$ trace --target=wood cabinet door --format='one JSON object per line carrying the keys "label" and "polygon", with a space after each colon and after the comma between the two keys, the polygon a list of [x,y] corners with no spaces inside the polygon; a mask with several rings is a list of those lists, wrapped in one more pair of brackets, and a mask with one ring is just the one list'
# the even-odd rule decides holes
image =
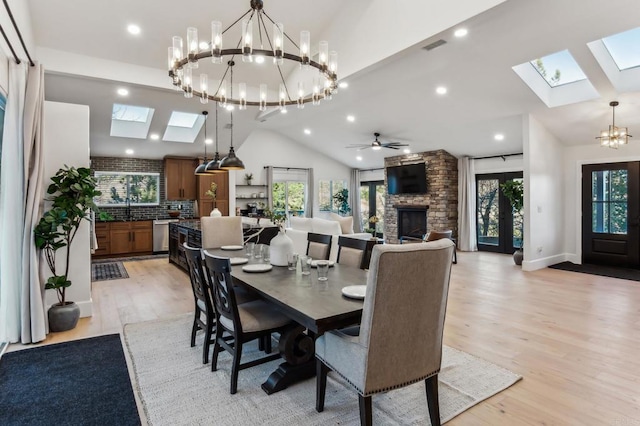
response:
{"label": "wood cabinet door", "polygon": [[165,198],[168,200],[180,200],[182,193],[182,181],[181,177],[182,171],[182,165],[180,160],[168,158],[165,161]]}
{"label": "wood cabinet door", "polygon": [[198,196],[198,200],[206,200],[211,198],[205,194],[210,188],[210,186],[213,181],[213,174],[209,175],[198,175],[197,178]]}
{"label": "wood cabinet door", "polygon": [[210,213],[213,209],[213,202],[210,197],[203,199],[199,200],[198,204],[199,206],[199,213],[200,217],[205,217],[210,215]]}
{"label": "wood cabinet door", "polygon": [[218,186],[217,193],[217,200],[228,201],[229,197],[228,178],[228,172],[223,173],[219,173],[213,174],[212,181],[216,182]]}
{"label": "wood cabinet door", "polygon": [[135,253],[146,252],[151,252],[153,249],[153,237],[151,229],[138,229],[131,232],[133,238],[131,252]]}
{"label": "wood cabinet door", "polygon": [[131,232],[128,225],[126,229],[117,228],[115,229],[112,227],[110,234],[110,254],[125,254],[131,252]]}
{"label": "wood cabinet door", "polygon": [[187,159],[182,161],[182,168],[181,172],[182,176],[182,200],[197,200],[197,183],[196,176],[194,173],[195,169],[197,166],[197,160]]}

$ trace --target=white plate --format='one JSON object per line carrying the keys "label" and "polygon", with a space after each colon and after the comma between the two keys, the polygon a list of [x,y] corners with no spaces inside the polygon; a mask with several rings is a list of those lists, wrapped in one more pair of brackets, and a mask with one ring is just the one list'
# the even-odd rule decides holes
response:
{"label": "white plate", "polygon": [[244,249],[244,247],[240,245],[227,245],[225,246],[220,246],[221,250],[242,250]]}
{"label": "white plate", "polygon": [[[311,262],[311,266],[313,267],[317,267],[317,263],[321,260],[312,260]],[[335,262],[333,261],[328,261],[330,267],[334,266]]]}
{"label": "white plate", "polygon": [[366,289],[366,285],[355,285],[351,286],[347,286],[343,288],[342,289],[342,294],[347,297],[355,299],[359,299],[361,300],[365,298]]}
{"label": "white plate", "polygon": [[272,265],[268,264],[252,264],[250,265],[246,265],[242,267],[242,270],[246,272],[266,272],[272,270]]}
{"label": "white plate", "polygon": [[231,265],[240,265],[248,263],[249,259],[244,257],[231,257],[230,260]]}

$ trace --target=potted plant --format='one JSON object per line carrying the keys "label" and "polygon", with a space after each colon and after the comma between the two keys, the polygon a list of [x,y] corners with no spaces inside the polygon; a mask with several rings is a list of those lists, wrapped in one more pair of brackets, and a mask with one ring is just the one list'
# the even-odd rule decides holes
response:
{"label": "potted plant", "polygon": [[338,210],[338,214],[344,216],[350,213],[351,209],[348,202],[348,193],[349,193],[348,189],[344,188],[336,193],[333,197],[335,203]]}
{"label": "potted plant", "polygon": [[247,185],[251,185],[252,184],[253,174],[251,173],[246,173],[244,177]]}
{"label": "potted plant", "polygon": [[375,238],[377,233],[376,229],[376,225],[379,221],[378,217],[374,215],[375,216],[371,216],[368,220],[369,226],[370,227],[366,229],[366,232],[370,232],[372,234],[372,238]]}
{"label": "potted plant", "polygon": [[275,211],[268,209],[264,209],[264,216],[269,218],[271,222],[279,228],[278,234],[272,238],[269,244],[270,246],[270,264],[276,266],[287,266],[288,256],[294,253],[294,247],[293,242],[290,237],[286,235],[284,228],[284,223],[286,218],[284,214],[275,212]]}
{"label": "potted plant", "polygon": [[[89,168],[77,168],[64,166],[51,179],[53,183],[49,185],[47,192],[51,197],[52,205],[50,209],[46,211],[34,230],[35,247],[43,253],[52,275],[45,284],[45,289],[53,289],[57,291],[58,302],[50,307],[48,314],[50,331],[63,331],[73,329],[77,324],[81,310],[74,302],[66,300],[66,289],[72,284],[68,277],[70,264],[71,246],[83,219],[89,220],[89,210],[97,210],[93,199],[102,193],[96,189],[97,181],[92,176]],[[63,271],[59,270],[55,260],[58,250],[66,247],[66,258]]]}
{"label": "potted plant", "polygon": [[[513,214],[520,214],[523,208],[523,182],[519,180],[510,180],[500,185],[503,194],[508,200],[511,206]],[[520,231],[522,236],[519,248],[513,253],[514,262],[518,265],[522,265],[523,255],[523,242],[524,238],[523,232],[524,218],[522,214],[522,227]]]}
{"label": "potted plant", "polygon": [[216,182],[211,182],[210,189],[205,192],[205,196],[206,195],[212,198],[213,204],[213,208],[211,212],[210,211],[210,216],[215,217],[220,217],[223,215],[222,214],[218,208],[217,209],[216,204],[217,188],[218,186]]}

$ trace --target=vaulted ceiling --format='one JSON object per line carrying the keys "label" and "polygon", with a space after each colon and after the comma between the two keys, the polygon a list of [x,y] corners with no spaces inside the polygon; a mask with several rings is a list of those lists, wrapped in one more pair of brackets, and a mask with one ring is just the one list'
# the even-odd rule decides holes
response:
{"label": "vaulted ceiling", "polygon": [[[234,144],[239,145],[254,129],[268,129],[299,142],[350,166],[363,168],[381,166],[385,156],[399,153],[391,149],[354,151],[345,145],[372,142],[374,132],[381,132],[381,141],[400,141],[408,143],[412,152],[444,149],[455,155],[484,156],[522,151],[522,115],[531,113],[563,143],[573,145],[596,143],[595,136],[611,122],[610,100],[620,101],[615,120],[632,131],[640,128],[640,92],[617,92],[586,44],[640,25],[640,11],[635,0],[552,0],[410,1],[403,6],[384,6],[383,0],[324,0],[320,3],[307,0],[266,0],[265,9],[271,17],[285,23],[285,31],[296,36],[302,28],[311,30],[313,44],[324,37],[339,54],[339,78],[350,85],[319,106],[308,105],[303,109],[289,108],[289,113],[260,115],[256,109],[234,112]],[[48,100],[86,104],[91,108],[91,154],[124,156],[125,148],[131,147],[139,157],[160,158],[166,154],[199,155],[204,150],[201,138],[190,144],[111,137],[109,133],[112,104],[118,102],[155,108],[150,131],[162,134],[172,110],[200,113],[204,109],[214,111],[212,103],[204,107],[195,99],[186,99],[170,88],[165,68],[167,47],[173,35],[185,35],[187,26],[197,26],[208,38],[210,21],[215,18],[229,24],[249,8],[249,1],[195,1],[141,0],[137,1],[29,0],[38,54],[46,69],[46,96]],[[571,52],[600,96],[586,101],[550,108],[517,76],[512,67],[564,49]],[[228,130],[221,130],[229,120],[227,112],[220,112],[220,150],[228,145]],[[130,22],[143,28],[136,38],[125,31]],[[130,92],[126,99],[119,98],[115,89],[126,86]],[[440,39],[446,43],[432,50],[422,48]],[[465,27],[469,34],[458,39],[453,32]],[[439,86],[448,88],[445,96],[435,93]],[[214,122],[209,120],[208,133],[214,134]],[[493,138],[498,133],[505,135],[503,141]],[[354,115],[354,122],[347,121],[347,115]]]}

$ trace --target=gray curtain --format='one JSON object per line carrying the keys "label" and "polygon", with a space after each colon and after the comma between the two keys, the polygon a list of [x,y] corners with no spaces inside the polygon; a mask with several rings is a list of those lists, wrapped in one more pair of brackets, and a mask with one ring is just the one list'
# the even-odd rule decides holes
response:
{"label": "gray curtain", "polygon": [[307,172],[307,197],[305,201],[305,216],[309,218],[313,216],[313,211],[314,189],[314,177],[313,168],[309,168]]}
{"label": "gray curtain", "polygon": [[41,216],[43,200],[43,173],[42,130],[44,99],[43,68],[38,64],[30,68],[26,63],[17,64],[9,62],[9,86],[3,138],[2,169],[0,197],[0,234],[2,238],[0,244],[0,341],[33,343],[46,339],[46,320],[44,305],[44,289],[39,278],[39,258],[34,245],[33,230]]}
{"label": "gray curtain", "polygon": [[363,232],[362,230],[360,196],[360,169],[351,169],[351,175],[349,189],[349,202],[353,219],[353,225],[355,233],[359,233]]}
{"label": "gray curtain", "polygon": [[458,248],[462,251],[477,251],[477,239],[475,213],[476,207],[476,193],[475,176],[473,160],[468,157],[463,157],[458,160],[459,187],[458,201]]}
{"label": "gray curtain", "polygon": [[266,172],[267,194],[267,203],[269,210],[273,210],[273,167],[271,166],[267,166],[266,168]]}

